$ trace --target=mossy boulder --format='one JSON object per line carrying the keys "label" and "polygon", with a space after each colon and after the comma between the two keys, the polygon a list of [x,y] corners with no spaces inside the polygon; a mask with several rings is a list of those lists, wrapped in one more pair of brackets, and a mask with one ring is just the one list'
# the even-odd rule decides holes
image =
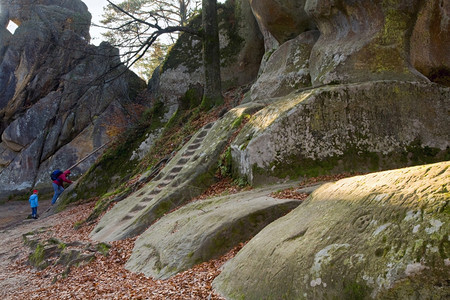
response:
{"label": "mossy boulder", "polygon": [[249,104],[232,109],[218,121],[204,126],[187,142],[161,171],[159,175],[142,188],[118,203],[103,216],[91,234],[92,239],[102,241],[109,241],[118,240],[138,235],[145,231],[153,222],[171,210],[183,204],[202,193],[214,182],[220,155],[224,150],[228,140],[237,129],[234,125],[243,115],[251,114],[263,107],[258,104]]}
{"label": "mossy boulder", "polygon": [[276,101],[258,112],[245,126],[231,145],[234,169],[254,184],[277,180],[288,176],[292,179],[302,176],[317,176],[325,173],[355,171],[376,171],[445,160],[449,159],[449,143],[450,139],[448,127],[450,120],[447,109],[450,104],[450,89],[436,84],[388,81],[320,87],[292,94]]}
{"label": "mossy boulder", "polygon": [[294,199],[275,199],[269,196],[270,193],[288,186],[270,186],[264,189],[254,190],[237,194],[196,201],[177,210],[165,216],[146,231],[137,239],[131,256],[126,265],[126,269],[160,279],[164,279],[190,268],[196,264],[212,259],[224,254],[233,247],[241,242],[245,242],[256,234],[268,224],[298,206],[302,202]]}
{"label": "mossy boulder", "polygon": [[77,266],[91,262],[95,257],[95,253],[99,253],[107,257],[111,245],[103,243],[93,244],[86,244],[76,241],[68,243],[65,243],[55,238],[43,239],[41,238],[40,233],[46,232],[46,228],[42,230],[28,233],[23,235],[24,244],[31,249],[28,259],[28,263],[34,267],[41,270],[53,265],[63,265],[66,269],[63,274],[68,275],[71,266]]}
{"label": "mossy boulder", "polygon": [[449,194],[450,162],[434,164],[388,171],[353,177],[326,184],[312,193],[306,201],[287,215],[270,224],[257,235],[230,261],[224,265],[222,273],[213,281],[213,288],[228,299],[447,299],[450,295],[448,280],[450,276],[450,233]]}

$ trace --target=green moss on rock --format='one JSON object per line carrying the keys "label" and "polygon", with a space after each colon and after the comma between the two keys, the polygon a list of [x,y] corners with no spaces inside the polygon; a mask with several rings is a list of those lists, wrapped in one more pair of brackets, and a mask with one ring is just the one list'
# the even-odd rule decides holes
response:
{"label": "green moss on rock", "polygon": [[44,245],[40,243],[38,243],[34,251],[29,257],[29,263],[35,267],[39,269],[44,269],[48,266],[48,262],[45,260]]}
{"label": "green moss on rock", "polygon": [[396,152],[384,154],[360,150],[351,147],[347,147],[348,151],[342,155],[329,157],[322,159],[312,159],[299,156],[293,156],[286,158],[285,162],[281,163],[276,162],[267,168],[253,167],[254,184],[268,177],[285,178],[297,179],[303,177],[316,177],[322,175],[343,173],[344,172],[373,172],[406,166],[410,166],[433,163],[445,160],[449,157],[450,153],[449,149],[443,150],[426,146],[422,147],[415,142],[405,147],[405,152]]}

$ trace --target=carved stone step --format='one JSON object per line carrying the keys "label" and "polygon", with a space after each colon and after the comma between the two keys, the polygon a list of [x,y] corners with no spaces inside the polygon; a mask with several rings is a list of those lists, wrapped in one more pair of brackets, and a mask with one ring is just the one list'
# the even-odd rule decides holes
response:
{"label": "carved stone step", "polygon": [[163,181],[159,183],[158,184],[158,188],[162,188],[166,186],[171,182],[169,181]]}
{"label": "carved stone step", "polygon": [[158,194],[161,190],[156,188],[152,190],[149,194],[150,195],[154,195]]}
{"label": "carved stone step", "polygon": [[202,133],[201,131],[197,137],[198,138],[203,138],[207,135],[208,131],[202,131]]}
{"label": "carved stone step", "polygon": [[130,219],[133,218],[133,215],[128,214],[126,215],[122,218],[122,221],[125,221]]}
{"label": "carved stone step", "polygon": [[157,187],[164,187],[170,184],[172,180],[173,179],[168,179],[167,177],[157,185],[159,186]]}
{"label": "carved stone step", "polygon": [[180,159],[179,159],[176,165],[178,166],[182,166],[188,162],[190,160],[186,158],[182,158]]}
{"label": "carved stone step", "polygon": [[179,174],[171,174],[167,176],[163,179],[166,180],[163,182],[169,181],[169,183]]}
{"label": "carved stone step", "polygon": [[182,167],[175,167],[171,169],[169,173],[173,174],[174,173],[179,173],[182,169]]}
{"label": "carved stone step", "polygon": [[153,200],[153,198],[151,197],[147,197],[141,200],[141,202],[145,202],[143,203],[148,202],[149,202]]}
{"label": "carved stone step", "polygon": [[188,157],[192,156],[195,152],[195,150],[191,151],[185,151],[182,156],[183,157]]}
{"label": "carved stone step", "polygon": [[140,211],[145,208],[146,208],[146,205],[140,204],[138,204],[134,206],[130,211],[131,212],[135,212]]}
{"label": "carved stone step", "polygon": [[191,144],[190,147],[189,145],[187,149],[190,150],[195,150],[199,148],[200,148],[201,144],[199,143],[197,144]]}
{"label": "carved stone step", "polygon": [[156,181],[162,178],[163,177],[163,173],[160,172],[153,180]]}

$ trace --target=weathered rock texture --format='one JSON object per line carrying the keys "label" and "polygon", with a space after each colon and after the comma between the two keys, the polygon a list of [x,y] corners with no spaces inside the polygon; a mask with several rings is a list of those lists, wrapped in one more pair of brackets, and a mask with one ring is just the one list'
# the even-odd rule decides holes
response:
{"label": "weathered rock texture", "polygon": [[[26,191],[33,186],[40,188],[51,188],[48,175],[53,168],[68,168],[91,151],[109,140],[108,130],[122,129],[114,127],[127,126],[127,107],[134,95],[132,91],[145,88],[145,84],[133,74],[126,72],[124,76],[116,78],[124,69],[118,58],[118,50],[105,43],[97,47],[89,44],[89,29],[91,16],[83,2],[78,0],[70,1],[55,0],[41,1],[18,0],[10,1],[2,0],[0,41],[7,41],[0,44],[0,129],[1,138],[0,149],[0,198],[15,192]],[[73,170],[75,175],[84,172],[98,156],[100,152]],[[5,27],[10,20],[19,26],[13,36]],[[111,126],[113,118],[116,125]]]}
{"label": "weathered rock texture", "polygon": [[295,38],[284,43],[270,55],[270,57],[261,69],[263,71],[251,88],[251,97],[252,101],[265,100],[271,98],[281,97],[299,89],[311,86],[311,80],[309,70],[309,59],[312,48],[319,36],[319,31],[312,30],[301,34]]}
{"label": "weathered rock texture", "polygon": [[268,224],[280,217],[299,205],[302,201],[285,199],[275,199],[269,196],[269,193],[289,187],[286,185],[280,185],[258,190],[243,192],[238,194],[214,198],[207,200],[200,200],[185,206],[166,216],[153,225],[137,239],[133,252],[126,265],[127,269],[137,273],[143,273],[154,278],[164,279],[193,266],[224,254],[240,242],[245,242],[256,234]]}
{"label": "weathered rock texture", "polygon": [[417,19],[411,38],[410,54],[411,58],[411,62],[416,69],[433,81],[450,86],[450,57],[448,49],[450,49],[450,2],[441,0],[431,0],[429,1],[424,1],[423,7],[419,13]]}
{"label": "weathered rock texture", "polygon": [[[75,242],[65,243],[54,238],[44,239],[38,235],[44,233],[45,229],[40,232],[33,231],[23,235],[24,244],[31,249],[28,259],[28,263],[37,269],[41,270],[46,268],[49,266],[61,265],[65,267],[62,277],[66,277],[70,271],[70,266],[79,266],[90,262],[95,259],[95,253],[97,252],[107,256],[110,246],[110,245],[104,243],[94,244],[85,244],[81,242]],[[56,276],[53,280],[56,280]]]}
{"label": "weathered rock texture", "polygon": [[320,38],[313,48],[311,55],[310,66],[312,81],[314,85],[335,83],[343,83],[360,82],[372,80],[408,80],[415,81],[427,79],[411,65],[409,58],[409,48],[411,36],[418,14],[422,6],[420,0],[396,0],[392,1],[372,0],[355,1],[345,0],[311,0],[306,2],[305,9],[314,19],[321,33]]}
{"label": "weathered rock texture", "polygon": [[[261,60],[264,53],[264,40],[257,23],[253,15],[248,1],[244,0],[228,1],[218,9],[220,49],[221,53],[221,77],[223,90],[248,84],[253,82],[257,76]],[[153,76],[149,84],[149,90],[152,97],[161,101],[165,104],[167,110],[166,119],[170,118],[179,106],[179,99],[190,89],[197,89],[204,85],[204,75],[202,63],[202,42],[198,37],[183,33],[174,46],[173,46],[164,63]],[[201,20],[200,16],[193,20],[191,25],[199,28]]]}
{"label": "weathered rock texture", "polygon": [[450,275],[450,246],[448,238],[450,232],[449,195],[450,164],[446,162],[437,164],[383,172],[350,178],[327,184],[318,189],[300,206],[287,215],[270,224],[257,235],[230,261],[224,266],[221,274],[214,280],[213,287],[228,299],[427,299],[447,299],[450,295],[448,279]]}
{"label": "weathered rock texture", "polygon": [[301,33],[306,31],[315,29],[316,27],[312,19],[308,17],[304,9],[305,4],[307,1],[303,0],[299,1],[291,0],[278,0],[274,1],[262,0],[250,0],[250,4],[253,12],[256,18],[261,25],[270,32],[273,37],[281,44],[297,36]]}
{"label": "weathered rock texture", "polygon": [[450,140],[449,131],[450,118],[448,114],[448,108],[450,104],[450,89],[436,84],[390,81],[381,81],[355,84],[322,87],[291,95],[277,101],[260,111],[247,123],[231,146],[233,161],[237,171],[256,184],[272,180],[272,177],[279,178],[317,175],[321,173],[354,170],[364,171],[406,166],[412,164],[444,160],[448,152]]}
{"label": "weathered rock texture", "polygon": [[92,239],[102,241],[109,241],[118,240],[139,235],[143,232],[156,220],[169,211],[187,202],[200,194],[215,181],[214,176],[217,170],[219,158],[226,145],[228,140],[237,128],[244,115],[252,113],[262,107],[258,105],[250,104],[247,106],[239,107],[231,110],[221,119],[214,123],[208,124],[194,135],[186,145],[174,156],[157,177],[142,188],[117,204],[103,216],[91,234]]}

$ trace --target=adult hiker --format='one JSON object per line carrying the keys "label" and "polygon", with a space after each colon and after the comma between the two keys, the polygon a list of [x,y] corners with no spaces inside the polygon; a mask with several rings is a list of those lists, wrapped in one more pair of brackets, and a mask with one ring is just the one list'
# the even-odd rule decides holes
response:
{"label": "adult hiker", "polygon": [[53,196],[51,204],[54,205],[59,196],[64,190],[63,182],[71,183],[73,182],[66,177],[70,174],[70,170],[67,170],[63,172],[59,170],[56,170],[52,173],[51,178],[54,179],[52,183],[54,190],[54,196]]}

